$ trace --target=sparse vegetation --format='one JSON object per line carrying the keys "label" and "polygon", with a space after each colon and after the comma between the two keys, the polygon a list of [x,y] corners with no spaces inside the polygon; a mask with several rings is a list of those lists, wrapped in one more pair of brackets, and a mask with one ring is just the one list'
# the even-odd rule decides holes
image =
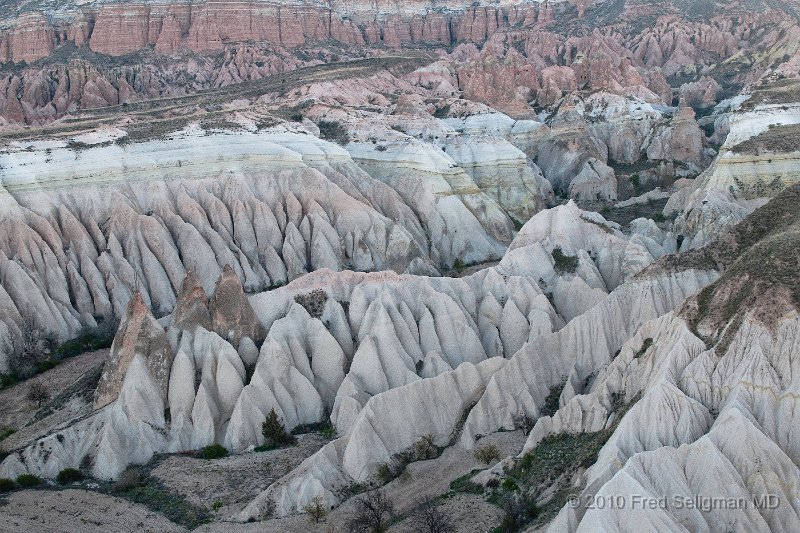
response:
{"label": "sparse vegetation", "polygon": [[4,440],[15,433],[16,433],[16,429],[9,427],[3,427],[5,428],[0,428],[0,441]]}
{"label": "sparse vegetation", "polygon": [[411,517],[411,527],[408,533],[455,533],[457,530],[455,523],[451,515],[442,509],[441,502],[428,497],[423,499],[417,503],[417,506]]}
{"label": "sparse vegetation", "polygon": [[524,494],[514,491],[506,491],[501,498],[500,506],[503,510],[503,517],[500,526],[493,531],[500,533],[515,533],[522,530],[526,525],[532,521],[540,514],[540,510],[533,499]]}
{"label": "sparse vegetation", "polygon": [[328,297],[324,291],[320,289],[315,289],[310,292],[305,294],[299,294],[294,297],[295,302],[303,306],[310,315],[314,318],[319,318],[322,316]]}
{"label": "sparse vegetation", "polygon": [[130,467],[122,473],[119,480],[111,486],[110,493],[116,496],[122,497],[136,503],[144,505],[152,511],[163,515],[173,522],[189,529],[193,529],[202,524],[208,522],[209,518],[207,511],[188,503],[180,496],[172,492],[157,480],[145,474],[141,467]]}
{"label": "sparse vegetation", "polygon": [[384,492],[379,489],[375,489],[367,492],[361,496],[356,501],[356,509],[354,513],[350,518],[347,525],[348,529],[351,533],[382,533],[386,531],[395,515],[394,506],[393,502],[388,498]]}
{"label": "sparse vegetation", "polygon": [[323,120],[316,125],[319,127],[321,138],[344,146],[350,142],[350,136],[345,127],[337,121]]}
{"label": "sparse vegetation", "polygon": [[634,358],[638,358],[645,354],[647,350],[651,347],[653,343],[653,339],[651,338],[646,338],[643,342],[641,348],[634,354]]}
{"label": "sparse vegetation", "polygon": [[381,484],[386,484],[392,481],[399,473],[394,470],[388,463],[381,463],[377,465],[375,476],[376,480]]}
{"label": "sparse vegetation", "polygon": [[471,481],[471,478],[481,471],[480,469],[475,469],[468,473],[457,478],[450,483],[449,488],[452,493],[461,493],[482,494],[484,491],[484,487]]}
{"label": "sparse vegetation", "polygon": [[73,468],[65,468],[59,472],[56,479],[58,483],[63,485],[72,483],[77,482],[83,480],[85,476],[80,470]]}
{"label": "sparse vegetation", "polygon": [[474,458],[484,464],[491,464],[503,459],[499,449],[494,443],[489,445],[479,446],[474,453]]}
{"label": "sparse vegetation", "polygon": [[46,387],[42,382],[34,382],[29,384],[26,395],[26,399],[32,403],[36,404],[37,407],[41,407],[43,403],[50,399],[50,393]]}
{"label": "sparse vegetation", "polygon": [[219,444],[214,444],[205,447],[201,449],[200,454],[202,458],[207,460],[223,458],[228,455],[228,450],[223,446]]}
{"label": "sparse vegetation", "polygon": [[10,479],[6,478],[0,478],[0,493],[9,492],[15,489],[16,486],[14,481]]}
{"label": "sparse vegetation", "polygon": [[433,114],[434,117],[441,119],[447,118],[450,112],[451,108],[450,104],[446,104],[436,108]]}
{"label": "sparse vegetation", "polygon": [[540,416],[552,416],[558,410],[559,406],[560,397],[564,387],[565,383],[561,383],[550,388],[550,391],[541,409]]}
{"label": "sparse vegetation", "polygon": [[415,460],[425,460],[434,458],[440,455],[441,451],[434,441],[434,437],[431,433],[420,438],[414,445],[414,450]]}
{"label": "sparse vegetation", "polygon": [[304,512],[309,515],[309,518],[312,522],[317,523],[324,521],[328,513],[328,511],[321,496],[316,495],[309,504],[304,507]]}
{"label": "sparse vegetation", "polygon": [[289,445],[294,442],[294,437],[286,431],[283,421],[277,414],[273,408],[267,416],[265,421],[262,424],[262,434],[265,441],[263,446],[256,448],[257,451],[264,451]]}
{"label": "sparse vegetation", "polygon": [[20,487],[27,488],[38,486],[42,483],[42,480],[38,477],[32,474],[21,474],[16,478],[16,482]]}
{"label": "sparse vegetation", "polygon": [[556,246],[553,250],[551,255],[552,255],[554,262],[554,268],[558,274],[574,273],[577,269],[579,262],[577,256],[570,256],[565,254],[560,247]]}

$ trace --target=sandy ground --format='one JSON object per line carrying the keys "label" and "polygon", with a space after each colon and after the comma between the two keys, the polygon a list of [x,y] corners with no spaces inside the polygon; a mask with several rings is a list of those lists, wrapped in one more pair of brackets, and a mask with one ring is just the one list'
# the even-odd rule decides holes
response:
{"label": "sandy ground", "polygon": [[187,531],[166,519],[163,515],[153,512],[142,506],[131,503],[125,500],[90,491],[71,489],[57,491],[45,490],[27,490],[14,492],[5,496],[6,503],[0,507],[0,532],[17,533],[23,532],[50,533],[78,532],[83,533],[111,533],[146,532],[161,533],[182,532]]}
{"label": "sandy ground", "polygon": [[[199,533],[347,533],[346,523],[356,508],[357,496],[345,502],[331,513],[322,524],[311,523],[305,514],[255,523],[241,524],[228,521],[271,482],[288,472],[327,442],[320,434],[310,433],[299,436],[297,446],[274,451],[248,453],[217,460],[204,460],[182,455],[168,456],[152,470],[151,475],[195,505],[209,509],[217,500],[225,504],[215,513],[215,521],[193,530]],[[26,531],[49,533],[60,532],[169,532],[186,530],[143,506],[118,498],[92,491],[72,488],[63,490],[22,490],[0,496],[0,533]],[[414,530],[411,515],[419,500],[425,496],[438,497],[448,492],[451,481],[473,470],[486,467],[474,459],[472,451],[456,446],[447,449],[438,459],[412,463],[408,467],[408,474],[395,479],[381,489],[394,501],[396,512],[403,518],[390,528],[389,533],[406,533]],[[484,533],[499,524],[502,512],[479,495],[459,493],[441,500],[442,509],[451,516],[458,525],[457,533]],[[526,438],[520,431],[489,434],[480,444],[496,444],[504,456],[518,454]]]}
{"label": "sandy ground", "polygon": [[[345,533],[347,520],[355,512],[357,496],[341,504],[320,524],[311,523],[305,514],[242,525],[231,521],[249,502],[270,484],[293,469],[327,442],[319,433],[299,435],[295,446],[273,451],[247,453],[216,460],[205,460],[181,454],[165,457],[151,470],[151,475],[192,504],[209,510],[215,520],[194,530],[201,533],[304,533],[308,532]],[[22,490],[0,496],[0,531],[72,532],[187,531],[160,514],[126,500],[89,490],[71,488],[63,490]],[[107,349],[84,354],[65,361],[58,367],[8,389],[0,391],[0,427],[14,427],[19,431],[0,444],[7,449],[14,449],[46,433],[49,428],[89,411],[91,398],[85,392],[84,380],[107,358]],[[439,458],[410,464],[406,473],[383,487],[401,518],[389,531],[393,533],[403,533],[414,530],[411,516],[421,498],[440,496],[447,493],[453,480],[476,469],[485,468],[473,457],[473,451],[454,446],[445,450]],[[457,533],[484,533],[500,523],[501,511],[480,495],[459,493],[440,500],[442,509],[451,515],[458,526]],[[503,456],[519,454],[526,437],[517,431],[492,434],[481,440],[480,445],[496,444]],[[52,401],[41,410],[24,398],[30,382],[42,382],[51,392]],[[215,503],[221,505],[217,511],[210,510]]]}
{"label": "sandy ground", "polygon": [[309,433],[297,436],[297,444],[290,447],[264,452],[245,453],[215,460],[207,460],[181,455],[174,455],[165,459],[152,470],[151,475],[159,480],[168,488],[184,497],[188,502],[201,507],[210,508],[217,502],[222,502],[222,506],[214,515],[220,519],[237,514],[254,498],[270,484],[296,467],[306,458],[314,453],[329,441],[317,433]]}
{"label": "sandy ground", "polygon": [[[1,442],[0,447],[6,450],[16,449],[48,433],[50,428],[90,411],[90,406],[80,394],[71,394],[66,390],[78,380],[104,363],[109,351],[105,349],[85,353],[65,360],[55,368],[33,377],[23,382],[0,391],[0,428],[15,428],[17,432]],[[42,406],[43,412],[37,416],[40,409],[26,398],[28,387],[33,383],[42,383],[50,394],[50,406],[47,402]],[[67,399],[58,396],[68,396]]]}
{"label": "sandy ground", "polygon": [[[451,481],[471,471],[485,466],[474,459],[472,451],[455,446],[448,449],[437,459],[412,463],[408,467],[410,477],[403,476],[387,484],[383,489],[394,503],[396,512],[402,515],[410,515],[419,500],[426,496],[436,497],[448,492]],[[346,523],[356,507],[357,495],[332,511],[323,524],[312,524],[306,514],[248,524],[222,523],[218,522],[201,526],[194,531],[207,533],[347,533]],[[484,533],[497,526],[501,518],[501,510],[478,495],[461,493],[443,500],[441,504],[443,511],[450,514],[458,525],[457,533]],[[526,438],[520,431],[491,434],[481,440],[480,445],[493,444],[497,445],[503,456],[516,455],[521,451]],[[390,533],[406,533],[414,530],[412,519],[408,516],[388,529]]]}

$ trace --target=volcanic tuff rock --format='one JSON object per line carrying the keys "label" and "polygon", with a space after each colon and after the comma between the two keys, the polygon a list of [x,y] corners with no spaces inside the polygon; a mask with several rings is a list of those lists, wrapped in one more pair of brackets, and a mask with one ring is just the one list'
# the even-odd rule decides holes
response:
{"label": "volcanic tuff rock", "polygon": [[94,406],[100,408],[115,401],[119,395],[130,364],[137,357],[145,363],[162,400],[166,398],[168,388],[169,372],[172,362],[172,353],[168,345],[165,333],[151,313],[140,294],[136,293],[130,301],[127,311],[113,342],[109,358],[105,364],[100,380],[96,388]]}
{"label": "volcanic tuff rock", "polygon": [[[369,270],[391,268],[403,271],[417,258],[428,261],[428,248],[435,265],[479,261],[501,256],[503,247],[499,240],[510,241],[513,229],[505,213],[473,185],[459,192],[475,214],[457,196],[438,198],[453,209],[423,207],[435,197],[424,189],[404,201],[397,192],[363,172],[343,149],[309,135],[281,130],[233,136],[190,129],[168,140],[81,148],[66,148],[63,142],[4,153],[2,157],[4,196],[2,252],[3,291],[9,303],[5,319],[12,338],[18,337],[23,316],[38,316],[38,325],[62,340],[74,336],[82,326],[95,326],[95,316],[122,316],[131,294],[139,287],[143,301],[161,315],[172,310],[187,268],[191,268],[208,294],[225,266],[230,277],[242,279],[248,292],[296,278],[309,270],[321,268]],[[244,328],[252,341],[263,336],[246,316],[229,325],[214,314],[217,305],[231,306],[239,296],[232,293],[230,302],[209,302],[213,328],[227,335],[230,328]],[[455,186],[470,180],[461,172],[457,175],[443,163]],[[465,227],[471,228],[471,244],[453,238]],[[279,171],[261,180],[264,163]],[[393,182],[406,196],[409,188]],[[451,188],[444,178],[438,190]],[[106,192],[98,198],[94,195],[98,186]]]}
{"label": "volcanic tuff rock", "polygon": [[[466,278],[432,278],[396,274],[317,271],[296,280],[285,287],[250,297],[243,310],[219,307],[227,324],[237,317],[251,316],[250,305],[266,335],[256,362],[251,358],[253,327],[229,329],[235,333],[230,342],[200,326],[183,311],[157,322],[143,308],[142,298],[132,300],[106,370],[120,386],[117,400],[70,427],[68,441],[48,437],[3,462],[3,473],[27,470],[49,476],[68,464],[78,464],[88,453],[93,459],[95,475],[112,479],[130,462],[147,461],[148,454],[197,448],[217,441],[238,452],[261,441],[260,423],[273,408],[289,427],[318,422],[326,411],[343,437],[357,431],[364,416],[406,386],[437,390],[435,383],[450,383],[465,394],[464,406],[471,404],[500,365],[529,342],[562,328],[565,321],[600,302],[608,289],[654,260],[644,243],[661,256],[672,237],[661,234],[662,245],[647,237],[629,239],[596,214],[582,212],[573,204],[538,214],[523,228],[520,239],[497,267],[486,269]],[[188,276],[177,309],[204,309],[205,299],[196,280]],[[342,455],[348,465],[347,476],[363,477],[374,470],[379,455]],[[296,299],[321,288],[327,295],[320,317],[314,319]],[[575,272],[556,272],[550,252],[556,246],[580,258]],[[240,291],[229,271],[222,274],[209,301],[220,301]],[[151,343],[128,359],[124,348],[137,338],[167,340],[167,345]],[[450,434],[446,427],[461,419],[462,406],[442,418],[441,439]],[[176,354],[165,375],[163,365],[150,365],[163,353]],[[393,455],[409,444],[400,434],[385,454]],[[621,254],[620,266],[597,253],[601,248]],[[167,394],[152,393],[168,377]],[[245,386],[246,367],[255,364],[251,381]],[[438,392],[420,396],[435,404]],[[164,407],[170,408],[171,420],[163,421]],[[117,443],[138,441],[132,450]],[[96,431],[92,444],[84,441]],[[125,373],[120,360],[129,361]]]}

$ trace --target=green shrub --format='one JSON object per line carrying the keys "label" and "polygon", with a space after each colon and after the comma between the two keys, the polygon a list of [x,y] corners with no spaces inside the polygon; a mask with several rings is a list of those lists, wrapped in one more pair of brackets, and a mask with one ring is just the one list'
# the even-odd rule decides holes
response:
{"label": "green shrub", "polygon": [[396,476],[392,469],[388,463],[382,463],[378,465],[375,475],[375,477],[381,484],[386,484],[392,481]]}
{"label": "green shrub", "polygon": [[323,139],[343,145],[349,144],[350,138],[346,129],[340,122],[324,120],[317,123],[320,130],[320,135]]}
{"label": "green shrub", "polygon": [[476,449],[474,453],[475,459],[487,465],[499,461],[502,457],[500,451],[496,445],[491,444],[489,445],[481,446]]}
{"label": "green shrub", "polygon": [[134,467],[130,467],[123,471],[117,480],[111,487],[114,492],[125,492],[145,484],[146,480],[138,468]]}
{"label": "green shrub", "polygon": [[79,481],[84,479],[84,474],[79,470],[72,468],[65,468],[59,472],[56,479],[59,484],[66,484]]}
{"label": "green shrub", "polygon": [[11,373],[7,374],[0,374],[0,387],[9,387],[15,385],[19,380],[17,376]]}
{"label": "green shrub", "polygon": [[0,493],[7,492],[14,490],[15,484],[13,480],[5,478],[0,478]]}
{"label": "green shrub", "polygon": [[16,483],[22,487],[32,487],[40,485],[42,481],[39,477],[31,474],[20,474],[16,479]]}
{"label": "green shrub", "polygon": [[7,438],[16,432],[16,429],[8,427],[5,427],[0,429],[0,441],[1,441]]}
{"label": "green shrub", "polygon": [[574,273],[577,269],[579,262],[578,258],[575,256],[569,256],[563,253],[562,249],[559,247],[555,247],[551,255],[552,255],[554,262],[554,268],[558,274],[570,273]]}
{"label": "green shrub", "polygon": [[322,436],[327,439],[333,439],[336,435],[336,428],[332,424],[328,423],[321,427],[319,431]]}
{"label": "green shrub", "polygon": [[262,434],[265,440],[263,449],[271,449],[291,444],[294,442],[293,436],[287,432],[281,418],[277,414],[273,408],[267,416],[265,421],[262,424]]}
{"label": "green shrub", "polygon": [[451,108],[450,104],[446,104],[440,107],[437,107],[433,114],[434,117],[442,119],[447,117],[449,115]]}
{"label": "green shrub", "polygon": [[209,446],[202,448],[200,453],[202,458],[207,459],[217,459],[225,457],[228,455],[228,450],[223,446],[218,444],[214,444]]}
{"label": "green shrub", "polygon": [[105,320],[100,322],[98,326],[94,328],[86,328],[75,338],[65,342],[56,348],[54,354],[56,360],[75,356],[85,352],[108,348],[110,348],[118,325],[116,321],[110,320]]}
{"label": "green shrub", "polygon": [[470,480],[481,470],[477,469],[457,478],[450,483],[449,488],[452,492],[456,493],[460,492],[465,493],[478,494],[482,494],[484,490],[483,486]]}

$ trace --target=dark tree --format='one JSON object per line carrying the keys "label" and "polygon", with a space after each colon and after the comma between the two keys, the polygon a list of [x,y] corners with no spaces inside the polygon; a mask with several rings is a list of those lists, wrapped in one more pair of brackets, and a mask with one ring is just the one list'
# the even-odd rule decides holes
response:
{"label": "dark tree", "polygon": [[277,414],[273,408],[267,416],[266,420],[262,424],[262,433],[265,439],[265,446],[270,447],[279,447],[293,443],[293,438],[286,430],[281,419]]}
{"label": "dark tree", "polygon": [[407,532],[428,533],[455,533],[456,527],[452,517],[442,509],[439,503],[431,498],[427,497],[419,502],[418,506],[411,518],[411,527]]}
{"label": "dark tree", "polygon": [[352,533],[382,533],[387,530],[390,522],[394,516],[394,504],[381,490],[376,489],[367,492],[356,500],[357,509],[355,513],[348,522],[348,530]]}
{"label": "dark tree", "polygon": [[43,403],[50,399],[50,394],[46,387],[42,383],[38,382],[34,382],[29,385],[26,397],[30,402],[36,403],[37,407],[41,407]]}

